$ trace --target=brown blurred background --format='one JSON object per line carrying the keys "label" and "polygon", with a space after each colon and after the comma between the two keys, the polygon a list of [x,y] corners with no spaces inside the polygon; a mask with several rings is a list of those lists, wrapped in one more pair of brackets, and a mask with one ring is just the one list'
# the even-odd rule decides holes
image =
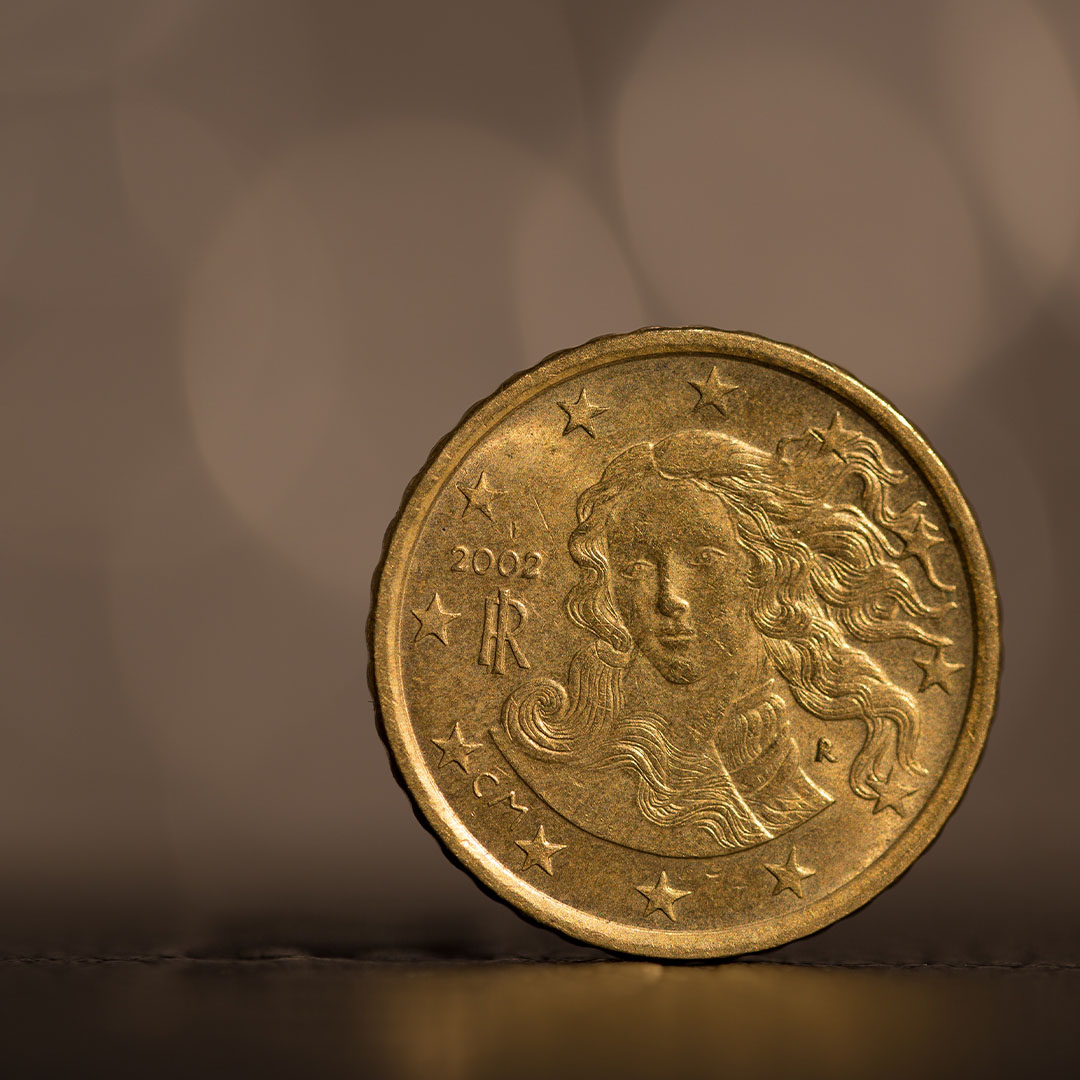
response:
{"label": "brown blurred background", "polygon": [[442,2],[377,4],[300,0],[10,0],[0,5],[0,675],[4,701],[0,769],[0,953],[24,955],[295,952],[359,955],[390,948],[466,955],[595,956],[521,920],[447,861],[394,781],[372,717],[365,636],[372,574],[405,485],[461,414],[515,371],[595,335],[650,324],[711,324],[792,341],[852,371],[909,415],[951,466],[979,516],[997,568],[1005,618],[1006,668],[988,748],[963,803],[932,850],[867,909],[773,957],[835,961],[1080,962],[1075,655],[1076,418],[1080,392],[1080,5],[1067,0],[871,3]]}

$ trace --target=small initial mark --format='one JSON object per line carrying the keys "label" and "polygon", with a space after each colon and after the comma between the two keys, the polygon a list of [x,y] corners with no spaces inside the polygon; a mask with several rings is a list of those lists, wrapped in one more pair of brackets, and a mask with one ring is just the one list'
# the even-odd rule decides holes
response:
{"label": "small initial mark", "polygon": [[[496,798],[495,793],[501,785],[501,779],[491,772],[485,772],[478,775],[473,782],[472,789],[475,797],[495,806],[506,804],[503,808],[521,814],[529,812],[529,807],[518,802],[516,790],[512,789],[506,794]],[[491,781],[490,789],[484,790],[487,786],[483,781]]]}
{"label": "small initial mark", "polygon": [[525,853],[525,861],[522,869],[522,873],[534,866],[538,866],[551,877],[553,874],[552,857],[559,851],[563,850],[567,845],[551,842],[546,838],[543,824],[538,827],[536,835],[532,841],[515,841],[516,845]]}
{"label": "small initial mark", "polygon": [[819,738],[817,745],[815,756],[815,761],[819,762],[836,763],[837,758],[833,751],[831,741],[827,738]]}
{"label": "small initial mark", "polygon": [[712,406],[722,415],[727,415],[724,399],[739,387],[735,384],[726,383],[721,380],[717,368],[713,366],[708,376],[699,382],[689,381],[689,385],[693,386],[698,391],[699,401],[694,405],[694,409]]}
{"label": "small initial mark", "polygon": [[798,865],[795,849],[793,845],[785,863],[781,865],[765,864],[765,868],[775,879],[775,885],[772,892],[775,896],[785,890],[789,890],[798,898],[803,899],[802,880],[814,875],[817,871]]}
{"label": "small initial mark", "polygon": [[502,493],[490,487],[487,480],[486,471],[482,471],[475,485],[471,486],[463,481],[457,484],[458,490],[466,497],[466,504],[462,511],[462,517],[466,516],[470,510],[477,510],[490,520],[494,520],[492,504],[494,497]]}
{"label": "small initial mark", "polygon": [[869,781],[869,785],[878,798],[871,813],[876,814],[886,809],[893,809],[900,817],[905,817],[907,812],[903,804],[905,799],[915,794],[918,788],[910,788],[904,787],[894,767],[885,782],[874,780]]}
{"label": "small initial mark", "polygon": [[436,590],[431,601],[426,609],[413,609],[413,614],[421,624],[414,638],[414,642],[418,642],[427,635],[432,635],[436,637],[445,645],[449,645],[447,634],[449,623],[454,619],[460,617],[460,613],[454,613],[443,608],[440,596]]}
{"label": "small initial mark", "polygon": [[576,402],[559,401],[558,405],[566,414],[568,418],[562,433],[564,436],[578,428],[585,430],[591,437],[596,438],[596,433],[592,426],[592,422],[601,414],[608,411],[608,407],[596,405],[588,400],[586,389],[582,388]]}
{"label": "small initial mark", "polygon": [[469,743],[463,736],[459,722],[455,723],[449,734],[444,738],[432,738],[432,742],[442,751],[442,757],[439,763],[440,768],[452,763],[457,764],[467,775],[469,771],[468,764],[468,758],[471,753],[482,749],[482,745],[478,743]]}
{"label": "small initial mark", "polygon": [[485,796],[483,781],[487,779],[491,781],[493,786],[492,790],[498,787],[500,782],[497,776],[489,772],[485,772],[480,774],[474,779],[472,787],[475,797],[482,800]]}
{"label": "small initial mark", "polygon": [[503,796],[495,801],[496,804],[503,803],[507,804],[506,808],[519,814],[528,813],[529,807],[517,802],[516,791],[512,789],[507,795]]}
{"label": "small initial mark", "polygon": [[937,647],[931,660],[914,658],[914,662],[923,670],[923,679],[920,688],[920,692],[925,692],[935,686],[939,686],[946,694],[951,693],[949,682],[950,677],[965,666],[961,663],[949,662],[944,655],[944,647]]}
{"label": "small initial mark", "polygon": [[677,921],[673,906],[679,900],[689,895],[692,890],[682,890],[674,887],[670,884],[666,871],[661,870],[655,885],[639,885],[634,888],[648,900],[644,915],[646,917],[657,911],[663,911],[672,922]]}

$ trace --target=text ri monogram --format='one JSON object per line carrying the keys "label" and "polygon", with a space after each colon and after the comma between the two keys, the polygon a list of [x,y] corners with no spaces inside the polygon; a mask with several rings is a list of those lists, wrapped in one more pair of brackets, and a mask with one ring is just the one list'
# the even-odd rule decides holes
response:
{"label": "text ri monogram", "polygon": [[485,615],[478,664],[489,667],[493,674],[506,674],[507,649],[511,653],[519,668],[528,669],[530,665],[515,637],[527,621],[527,612],[524,602],[510,596],[507,589],[499,588],[497,596],[485,598]]}

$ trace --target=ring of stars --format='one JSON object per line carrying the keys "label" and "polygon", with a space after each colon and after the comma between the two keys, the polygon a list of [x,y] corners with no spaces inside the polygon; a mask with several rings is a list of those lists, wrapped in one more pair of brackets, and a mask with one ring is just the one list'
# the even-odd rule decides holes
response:
{"label": "ring of stars", "polygon": [[600,415],[607,411],[609,407],[597,405],[589,401],[585,388],[583,387],[576,402],[559,401],[558,405],[566,414],[568,418],[562,433],[564,436],[578,428],[585,430],[591,437],[596,438],[596,433],[592,425],[593,421]]}
{"label": "ring of stars", "polygon": [[549,876],[553,876],[552,857],[559,851],[563,850],[567,845],[549,841],[546,836],[543,824],[540,824],[533,840],[529,841],[516,840],[515,844],[525,853],[525,861],[521,873],[537,865]]}
{"label": "ring of stars", "polygon": [[712,406],[722,415],[727,416],[725,398],[739,388],[736,384],[724,382],[720,378],[717,367],[713,366],[708,376],[699,382],[690,380],[688,384],[696,389],[699,395],[699,401],[693,406],[694,410],[708,406]]}
{"label": "ring of stars", "polygon": [[466,516],[470,510],[477,510],[490,520],[494,521],[494,516],[492,503],[495,496],[502,493],[494,489],[488,484],[486,471],[482,470],[475,485],[471,486],[462,481],[457,484],[458,489],[467,501],[462,511],[462,517]]}
{"label": "ring of stars", "polygon": [[440,768],[452,763],[456,764],[468,775],[469,769],[468,758],[471,753],[482,749],[482,744],[468,742],[461,731],[460,723],[456,722],[449,734],[443,738],[432,738],[432,742],[443,752],[439,764]]}
{"label": "ring of stars", "polygon": [[878,798],[871,813],[876,814],[886,809],[892,809],[901,817],[905,817],[907,812],[903,804],[905,799],[916,794],[918,788],[910,788],[903,786],[901,779],[895,766],[885,781],[870,780],[868,784]]}
{"label": "ring of stars", "polygon": [[816,874],[815,870],[799,865],[794,845],[792,846],[785,864],[765,864],[765,868],[775,879],[775,885],[771,894],[776,895],[785,890],[790,890],[798,899],[803,899],[802,881],[807,878]]}
{"label": "ring of stars", "polygon": [[673,922],[678,921],[673,906],[679,900],[691,894],[691,890],[681,890],[671,885],[666,870],[661,870],[655,885],[639,885],[634,888],[648,900],[644,915],[647,917],[657,911],[662,911]]}
{"label": "ring of stars", "polygon": [[919,689],[920,693],[925,692],[935,686],[939,686],[946,695],[951,693],[949,682],[951,676],[965,667],[962,663],[948,661],[944,655],[944,646],[936,647],[933,656],[929,659],[913,658],[915,663],[923,670],[923,679]]}
{"label": "ring of stars", "polygon": [[835,453],[840,460],[846,462],[848,453],[860,439],[859,432],[844,427],[839,412],[835,412],[829,428],[824,431],[817,428],[811,428],[810,433],[821,442],[821,451]]}
{"label": "ring of stars", "polygon": [[414,642],[418,642],[427,635],[432,635],[439,639],[444,645],[450,645],[447,634],[450,622],[461,614],[444,609],[439,594],[435,591],[427,608],[412,610],[413,615],[419,620],[420,625],[414,638]]}

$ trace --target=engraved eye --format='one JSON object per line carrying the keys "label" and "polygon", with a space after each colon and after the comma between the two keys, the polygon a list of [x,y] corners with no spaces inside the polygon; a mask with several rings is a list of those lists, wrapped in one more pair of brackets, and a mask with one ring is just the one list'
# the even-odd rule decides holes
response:
{"label": "engraved eye", "polygon": [[620,572],[624,577],[631,578],[645,574],[654,568],[654,564],[648,560],[642,559],[637,559],[629,562],[624,565]]}
{"label": "engraved eye", "polygon": [[695,552],[691,561],[691,565],[701,567],[706,567],[714,565],[722,560],[724,553],[717,548],[708,546],[703,546]]}

